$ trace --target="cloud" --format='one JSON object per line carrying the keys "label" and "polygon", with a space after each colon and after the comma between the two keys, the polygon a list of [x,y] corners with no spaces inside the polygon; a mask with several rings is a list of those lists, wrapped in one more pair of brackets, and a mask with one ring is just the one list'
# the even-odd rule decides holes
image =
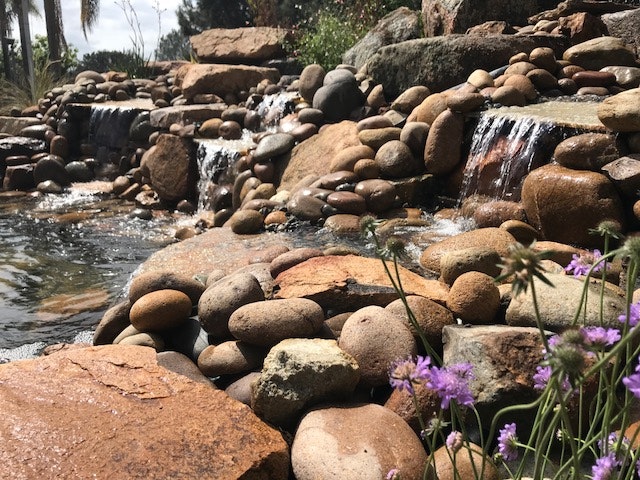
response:
{"label": "cloud", "polygon": [[[130,18],[133,26],[129,23],[121,6],[123,0],[101,0],[99,15],[96,23],[85,39],[80,22],[80,0],[62,0],[62,13],[66,38],[68,43],[79,49],[79,58],[87,53],[100,50],[110,50],[123,51],[132,49],[136,41],[138,46],[142,46],[141,37],[143,41],[145,57],[152,55],[157,45],[159,26],[163,35],[178,27],[175,13],[178,3],[174,0],[157,0],[161,14],[159,23],[158,14],[153,7],[157,3],[153,0],[129,0],[133,6],[138,19]],[[46,35],[44,19],[31,16],[31,34]],[[43,13],[43,1],[39,0],[37,5]],[[139,23],[140,29],[139,33],[137,27]]]}

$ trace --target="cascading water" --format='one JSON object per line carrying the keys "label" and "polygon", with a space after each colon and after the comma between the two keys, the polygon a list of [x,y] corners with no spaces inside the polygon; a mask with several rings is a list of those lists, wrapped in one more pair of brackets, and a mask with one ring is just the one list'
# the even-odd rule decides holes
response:
{"label": "cascading water", "polygon": [[280,120],[290,113],[294,111],[296,100],[300,98],[298,92],[281,92],[276,94],[265,95],[255,109],[262,119],[265,126],[270,127],[277,126]]}
{"label": "cascading water", "polygon": [[89,124],[89,142],[99,147],[104,147],[115,150],[125,147],[129,138],[129,130],[132,123],[136,116],[140,113],[140,109],[107,106],[101,105],[93,105],[91,109]]}
{"label": "cascading water", "polygon": [[557,143],[568,134],[567,128],[558,125],[551,120],[532,116],[503,114],[489,111],[482,114],[472,135],[466,164],[463,173],[463,178],[458,199],[458,207],[463,200],[474,194],[484,195],[494,199],[519,201],[522,183],[526,175],[532,170],[548,162]]}

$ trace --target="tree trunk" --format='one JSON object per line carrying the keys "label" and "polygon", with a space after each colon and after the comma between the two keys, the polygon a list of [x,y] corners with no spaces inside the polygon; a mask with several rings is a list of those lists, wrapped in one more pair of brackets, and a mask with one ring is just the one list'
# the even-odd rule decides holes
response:
{"label": "tree trunk", "polygon": [[47,38],[49,50],[49,59],[51,63],[50,67],[56,77],[60,75],[61,71],[61,45],[60,24],[60,20],[58,17],[58,10],[56,6],[56,0],[44,0],[44,9],[47,34]]}
{"label": "tree trunk", "polygon": [[9,45],[8,32],[8,21],[6,9],[6,3],[2,2],[0,6],[0,38],[2,50],[3,63],[3,67],[5,78],[9,81],[13,81],[11,69]]}
{"label": "tree trunk", "polygon": [[33,58],[28,15],[29,9],[29,4],[28,0],[22,0],[20,6],[18,13],[18,21],[20,30],[23,65],[27,82],[33,93],[34,85],[34,73]]}

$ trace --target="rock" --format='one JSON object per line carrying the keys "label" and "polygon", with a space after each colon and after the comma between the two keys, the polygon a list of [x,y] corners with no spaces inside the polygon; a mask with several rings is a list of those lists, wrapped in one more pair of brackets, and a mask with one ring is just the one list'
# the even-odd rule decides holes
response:
{"label": "rock", "polygon": [[616,83],[622,87],[626,89],[631,89],[636,88],[640,86],[640,68],[636,67],[607,66],[600,70],[608,72],[615,74],[616,79]]}
{"label": "rock", "polygon": [[193,363],[197,363],[198,358],[204,349],[209,346],[209,340],[207,332],[203,329],[197,317],[191,317],[178,327],[162,332],[162,335],[166,345],[167,350],[172,350],[180,353],[188,357]]}
{"label": "rock", "polygon": [[345,191],[337,191],[328,195],[326,200],[328,204],[336,209],[340,212],[348,214],[359,215],[366,213],[366,200],[361,196],[353,192]]}
{"label": "rock", "polygon": [[424,151],[429,131],[429,125],[424,122],[416,122],[418,121],[408,123],[403,127],[400,136],[400,140],[408,146],[415,157],[423,159],[424,157]]}
{"label": "rock", "polygon": [[640,12],[637,8],[613,13],[605,14],[600,17],[604,24],[609,35],[621,39],[625,44],[635,48],[637,53],[640,49],[640,17]]}
{"label": "rock", "polygon": [[488,21],[478,25],[469,28],[465,33],[468,35],[478,35],[487,36],[497,34],[512,34],[517,33],[515,29],[505,21]]}
{"label": "rock", "polygon": [[251,392],[252,384],[260,377],[260,372],[252,372],[231,383],[224,391],[232,398],[246,405],[250,406],[252,394]]}
{"label": "rock", "polygon": [[370,147],[363,145],[355,145],[346,148],[339,152],[337,152],[331,161],[330,168],[330,172],[345,171],[352,171],[357,161],[361,159],[373,159],[375,156],[375,151]]}
{"label": "rock", "polygon": [[[554,331],[560,331],[573,325],[584,285],[583,280],[567,275],[552,273],[544,274],[554,286],[549,286],[538,280],[534,280],[537,297],[544,300],[538,304],[541,322],[544,327]],[[603,326],[615,328],[621,326],[618,317],[626,311],[624,292],[620,289],[604,288],[604,309],[602,319],[600,317],[600,299],[601,287],[599,283],[590,281],[586,303],[579,317],[579,325]],[[511,299],[506,312],[506,323],[513,326],[536,326],[536,320],[531,292],[530,288],[526,294],[521,294]]]}
{"label": "rock", "polygon": [[491,227],[497,227],[506,221],[511,220],[517,220],[524,221],[526,217],[521,203],[504,200],[495,200],[480,204],[474,211],[472,217],[478,228]]}
{"label": "rock", "polygon": [[437,117],[448,108],[447,105],[447,95],[440,93],[434,93],[425,98],[411,113],[407,120],[410,122],[416,121],[425,123],[429,126],[431,126]]}
{"label": "rock", "polygon": [[314,301],[303,298],[289,298],[285,299],[270,300],[254,302],[240,307],[233,312],[229,318],[228,327],[232,335],[237,339],[252,345],[263,346],[272,346],[287,338],[298,337],[310,337],[318,333],[324,322],[324,314],[321,307]]}
{"label": "rock", "polygon": [[[2,478],[13,478],[18,471],[26,478],[49,477],[53,465],[60,478],[114,477],[114,472],[126,472],[127,477],[147,478],[170,475],[206,479],[233,479],[252,476],[286,480],[289,474],[289,457],[287,445],[279,432],[260,421],[247,406],[231,399],[224,393],[159,366],[153,349],[138,347],[103,346],[63,351],[46,357],[0,365],[0,407],[5,416],[0,432],[4,453],[0,473]],[[96,452],[101,452],[100,461],[96,462]]]}
{"label": "rock", "polygon": [[510,85],[504,85],[497,88],[491,95],[491,101],[504,106],[525,106],[527,102],[525,95],[521,90],[514,86]]}
{"label": "rock", "polygon": [[[505,81],[503,87],[514,87],[523,95],[526,101],[532,101],[536,99],[538,95],[536,88],[532,81],[528,76],[519,74],[511,74]],[[495,91],[491,98],[506,106],[504,98],[499,91],[496,95]],[[519,97],[515,100],[509,100],[509,102],[518,104],[522,101]],[[505,92],[504,88],[501,92]]]}
{"label": "rock", "polygon": [[518,327],[499,325],[490,326],[449,326],[444,328],[443,333],[445,344],[443,355],[444,364],[470,363],[473,367],[474,379],[468,383],[476,405],[481,411],[496,411],[505,406],[517,403],[527,403],[536,398],[538,394],[534,389],[533,376],[536,372],[536,368],[543,360],[543,347],[538,327]]}
{"label": "rock", "polygon": [[496,250],[488,246],[484,246],[480,246],[448,251],[443,254],[440,258],[440,273],[442,281],[449,285],[453,284],[455,280],[463,274],[472,271],[481,272],[491,277],[495,277],[499,275],[501,270],[498,265],[503,261]]}
{"label": "rock", "polygon": [[130,302],[134,303],[143,296],[154,291],[167,289],[180,291],[186,294],[190,299],[193,305],[197,305],[200,298],[205,289],[205,285],[191,277],[171,271],[162,270],[157,271],[142,273],[134,277],[129,287],[128,297]]}
{"label": "rock", "polygon": [[[380,260],[351,255],[341,256],[325,256],[315,257],[292,267],[278,275],[276,279],[279,289],[275,294],[276,298],[308,298],[314,300],[325,309],[330,309],[335,313],[355,310],[370,305],[386,305],[399,297],[393,289]],[[405,293],[423,296],[444,305],[448,289],[445,285],[434,280],[428,280],[399,265],[400,277]]]}
{"label": "rock", "polygon": [[628,197],[635,198],[640,188],[640,154],[632,154],[630,155],[621,157],[603,166],[602,169],[618,190]]}
{"label": "rock", "polygon": [[284,56],[284,45],[288,33],[283,29],[267,27],[247,27],[228,29],[216,28],[207,30],[190,37],[191,46],[201,63],[227,63],[254,64],[263,62],[267,60]]}
{"label": "rock", "polygon": [[619,146],[615,135],[600,133],[585,133],[567,138],[558,144],[553,155],[556,162],[565,167],[580,170],[587,170],[598,171],[605,165],[615,160],[621,156]]}
{"label": "rock", "polygon": [[132,325],[140,332],[159,332],[179,326],[186,321],[190,314],[192,307],[192,303],[190,299],[185,293],[175,290],[171,290],[166,289],[152,292],[142,296],[132,305],[129,316]]}
{"label": "rock", "polygon": [[286,205],[288,212],[295,217],[302,220],[307,220],[311,222],[316,222],[325,217],[325,211],[329,206],[323,199],[318,197],[326,197],[330,191],[318,189],[304,188],[294,193]]}
{"label": "rock", "polygon": [[480,478],[484,480],[498,480],[501,478],[496,467],[490,458],[482,454],[482,447],[468,441],[461,449],[454,453],[447,451],[447,446],[443,445],[434,452],[433,460],[438,480],[454,480],[458,478]]}
{"label": "rock", "polygon": [[457,0],[451,1],[433,0],[422,4],[422,14],[424,33],[426,37],[431,37],[456,33],[464,33],[470,28],[487,21],[499,19],[513,25],[527,25],[528,17],[548,8],[556,7],[557,2],[546,0],[527,0],[523,1],[501,0],[479,5],[470,0]]}
{"label": "rock", "polygon": [[198,307],[199,319],[205,331],[216,337],[227,337],[229,333],[228,321],[231,315],[240,307],[249,303],[263,301],[264,293],[256,277],[248,273],[235,273],[221,279],[206,289],[199,300]]}
{"label": "rock", "polygon": [[566,50],[562,56],[563,60],[582,67],[587,70],[599,70],[610,65],[621,66],[637,66],[634,53],[631,49],[626,46],[623,40],[610,36],[605,36],[592,39],[571,47]]}
{"label": "rock", "polygon": [[285,133],[275,133],[266,136],[259,142],[253,154],[253,157],[256,162],[262,162],[273,158],[288,152],[292,149],[295,143],[295,139],[291,134]]}
{"label": "rock", "polygon": [[35,188],[34,173],[34,168],[33,164],[25,164],[27,165],[8,166],[4,172],[4,178],[2,184],[2,190],[29,190]]}
{"label": "rock", "polygon": [[122,346],[126,346],[147,347],[153,349],[157,352],[162,352],[165,348],[165,342],[159,333],[134,333],[133,334],[124,336],[124,338],[114,341],[114,343]]}
{"label": "rock", "polygon": [[420,383],[414,386],[415,397],[406,390],[393,389],[390,396],[384,404],[384,407],[398,414],[419,436],[422,430],[418,415],[423,419],[428,418],[437,417],[441,410],[441,399],[436,391],[428,388],[424,383]]}
{"label": "rock", "polygon": [[279,274],[288,269],[311,258],[324,255],[320,249],[304,247],[290,250],[279,255],[270,262],[270,273],[273,278],[276,278]]}
{"label": "rock", "polygon": [[94,179],[94,173],[86,162],[82,161],[73,161],[66,164],[65,167],[70,182],[88,182]]}
{"label": "rock", "polygon": [[447,308],[452,311],[455,316],[461,319],[464,323],[477,324],[487,324],[495,322],[495,318],[500,306],[500,294],[497,287],[494,282],[492,277],[482,272],[471,271],[462,274],[453,282],[447,300]]}
{"label": "rock", "polygon": [[493,248],[502,258],[509,254],[509,246],[516,242],[514,237],[504,230],[490,227],[469,231],[447,238],[440,242],[435,243],[426,248],[423,252],[420,258],[420,264],[425,268],[435,272],[440,273],[441,258],[447,253],[474,247]]}
{"label": "rock", "polygon": [[461,148],[464,131],[464,117],[461,113],[456,113],[450,110],[446,110],[437,117],[430,128],[426,142],[424,152],[424,163],[426,172],[431,174],[442,175],[449,173],[461,162]]}
{"label": "rock", "polygon": [[342,328],[339,343],[340,348],[355,358],[360,368],[362,386],[368,387],[376,387],[388,384],[389,369],[396,360],[413,356],[417,353],[417,345],[412,333],[402,319],[392,315],[386,310],[381,307],[372,305],[359,309],[348,318]]}
{"label": "rock", "polygon": [[468,113],[476,110],[483,106],[485,101],[485,97],[478,93],[458,91],[453,93],[447,97],[447,106],[451,111],[459,113]]}
{"label": "rock", "polygon": [[65,168],[64,160],[60,157],[50,154],[41,158],[36,164],[33,171],[34,180],[36,185],[42,182],[50,180],[62,186],[66,186],[70,184],[70,177]]}
{"label": "rock", "polygon": [[640,131],[640,88],[634,88],[605,99],[598,107],[597,113],[600,121],[608,128],[615,131],[624,132],[633,132]]}
{"label": "rock", "polygon": [[409,114],[428,97],[431,93],[428,87],[421,85],[417,85],[407,89],[398,96],[392,103],[390,108],[405,114]]}
{"label": "rock", "polygon": [[342,121],[349,118],[352,111],[363,105],[366,99],[355,82],[345,82],[345,81],[327,84],[325,76],[325,84],[316,91],[313,98],[313,107],[322,111],[327,122],[333,123]]}
{"label": "rock", "polygon": [[375,156],[375,161],[378,166],[382,178],[402,178],[412,176],[421,173],[423,169],[422,159],[416,158],[409,147],[400,140],[391,140],[380,147]]}
{"label": "rock", "polygon": [[589,230],[597,227],[599,223],[605,220],[613,220],[624,226],[625,220],[621,200],[613,185],[604,175],[595,172],[571,170],[558,165],[547,165],[532,171],[525,179],[522,190],[522,201],[529,222],[540,232],[545,239],[563,243],[576,244],[585,247],[598,247],[601,242],[600,238],[589,234]]}
{"label": "rock", "polygon": [[185,98],[190,99],[200,93],[214,93],[222,97],[229,94],[248,90],[264,80],[274,83],[278,82],[280,75],[277,69],[253,66],[239,65],[201,64],[188,64],[180,67],[176,73],[176,85],[181,88]]}
{"label": "rock", "polygon": [[538,46],[550,47],[558,54],[566,48],[568,40],[558,37],[531,35],[514,36],[510,35],[496,35],[488,37],[454,34],[407,41],[381,48],[367,62],[367,72],[376,82],[384,85],[385,92],[390,98],[394,98],[402,92],[415,85],[426,85],[431,91],[440,92],[456,85],[469,76],[474,70],[483,69],[490,71],[501,67],[509,63],[509,58],[519,52],[529,52]]}
{"label": "rock", "polygon": [[573,45],[579,44],[590,40],[594,38],[600,37],[608,35],[607,28],[599,16],[594,15],[587,12],[579,12],[569,15],[558,18],[558,28],[559,32],[568,37]]}
{"label": "rock", "polygon": [[[333,159],[340,152],[350,147],[361,146],[355,121],[344,121],[337,124],[329,125],[321,130],[318,134],[294,147],[291,153],[290,159],[282,159],[277,166],[277,179],[275,183],[279,185],[278,190],[292,190],[294,186],[306,176],[311,174],[321,176],[331,171],[329,159]],[[320,157],[328,160],[325,162],[319,162]]]}
{"label": "rock", "polygon": [[154,109],[150,113],[150,122],[152,127],[160,129],[169,129],[172,124],[191,124],[194,122],[205,122],[211,119],[215,119],[219,120],[222,113],[228,106],[223,103],[213,103],[215,104],[197,105],[184,105]]}
{"label": "rock", "polygon": [[235,211],[233,214],[225,224],[225,225],[229,226],[234,233],[242,235],[247,234],[254,234],[259,232],[264,226],[264,218],[262,214],[256,210],[246,209]]}
{"label": "rock", "polygon": [[122,301],[108,309],[103,315],[98,325],[96,326],[93,337],[93,345],[101,345],[113,343],[114,339],[128,326],[130,325],[129,316],[131,305],[130,301]]}
{"label": "rock", "polygon": [[51,139],[50,146],[50,152],[52,155],[56,155],[63,158],[67,158],[69,154],[69,146],[67,138],[61,135],[56,135]]}
{"label": "rock", "polygon": [[[407,295],[406,300],[408,305],[415,318],[417,325],[426,339],[432,347],[439,351],[442,346],[442,330],[445,325],[450,325],[455,323],[454,317],[451,311],[435,302],[427,298],[415,295]],[[418,342],[419,333],[410,320],[404,303],[401,299],[397,299],[387,305],[384,309],[403,320]]]}
{"label": "rock", "polygon": [[382,18],[367,34],[352,47],[343,54],[342,58],[343,62],[354,66],[358,69],[362,67],[371,56],[382,46],[398,43],[407,40],[418,38],[421,36],[419,14],[406,7],[400,7]]}
{"label": "rock", "polygon": [[253,346],[237,340],[233,340],[214,345],[209,345],[202,351],[197,360],[198,367],[202,373],[208,377],[216,377],[224,375],[232,375],[246,373],[261,367],[266,353],[264,349]]}
{"label": "rock", "polygon": [[388,142],[395,140],[399,140],[401,132],[400,127],[383,127],[385,128],[366,129],[359,132],[359,139],[362,144],[376,151]]}
{"label": "rock", "polygon": [[[310,64],[305,67],[301,73],[299,81],[299,88],[300,94],[304,99],[306,101],[311,104],[313,102],[313,98],[316,92],[323,84],[326,73],[323,67],[318,64]],[[320,111],[317,108],[313,110]],[[321,115],[324,119],[324,114]]]}
{"label": "rock", "polygon": [[311,339],[284,339],[272,348],[264,361],[264,365],[260,374],[253,384],[251,404],[252,408],[257,415],[270,423],[290,427],[296,424],[302,412],[312,406],[321,402],[333,402],[350,398],[360,378],[359,367],[354,358],[339,348],[335,340]]}
{"label": "rock", "polygon": [[169,201],[176,201],[193,196],[195,192],[197,175],[195,164],[192,160],[195,156],[195,147],[192,141],[167,134],[161,134],[155,145],[144,154],[141,162],[142,166],[148,170],[151,183],[160,198]]}
{"label": "rock", "polygon": [[576,72],[571,78],[579,89],[583,87],[610,87],[616,84],[616,78],[613,73],[604,71],[592,71],[586,70],[584,71]]}
{"label": "rock", "polygon": [[156,355],[158,365],[166,369],[184,376],[194,381],[213,388],[216,388],[213,382],[203,375],[198,368],[189,357],[181,353],[174,351],[164,351],[166,352],[161,352]]}

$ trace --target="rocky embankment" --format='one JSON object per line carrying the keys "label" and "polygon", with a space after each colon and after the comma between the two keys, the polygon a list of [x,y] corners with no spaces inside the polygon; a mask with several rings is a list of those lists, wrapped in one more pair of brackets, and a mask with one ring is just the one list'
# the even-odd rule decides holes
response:
{"label": "rocky embankment", "polygon": [[[182,240],[151,257],[132,281],[126,299],[109,309],[96,329],[93,346],[59,346],[46,357],[0,366],[0,404],[6,420],[0,428],[3,460],[0,470],[5,477],[124,478],[382,478],[396,468],[404,479],[422,478],[426,458],[415,409],[430,419],[442,407],[435,391],[419,388],[417,406],[406,391],[390,390],[388,375],[393,361],[425,352],[419,333],[413,328],[380,259],[362,257],[347,248],[296,248],[284,232],[295,219],[323,225],[338,235],[357,236],[364,214],[377,216],[381,238],[392,237],[395,226],[426,224],[418,205],[456,196],[463,181],[469,133],[480,112],[497,105],[523,106],[547,96],[602,97],[597,112],[598,125],[555,142],[546,157],[515,187],[510,201],[475,197],[463,210],[479,227],[421,248],[418,267],[397,269],[407,301],[431,347],[443,355],[444,364],[471,362],[476,377],[469,383],[479,412],[488,419],[503,405],[530,401],[536,394],[532,379],[543,353],[530,293],[512,297],[509,284],[495,284],[499,261],[516,241],[554,252],[544,265],[555,288],[539,284],[540,315],[547,329],[558,332],[572,324],[584,280],[563,272],[572,257],[600,244],[588,231],[609,219],[627,236],[635,235],[640,222],[640,64],[630,42],[598,30],[612,13],[574,12],[577,2],[565,2],[516,34],[483,35],[496,24],[468,33],[402,41],[353,58],[368,58],[361,66],[345,65],[327,73],[318,65],[307,66],[299,76],[283,76],[272,68],[211,65],[190,65],[151,82],[109,80],[89,74],[39,103],[44,122],[31,128],[34,135],[0,141],[7,152],[4,188],[18,188],[18,177],[44,192],[77,179],[69,165],[77,160],[94,175],[96,158],[59,161],[92,146],[71,147],[64,129],[72,120],[63,105],[99,101],[100,95],[148,97],[156,106],[133,123],[128,155],[112,155],[103,169],[114,174],[113,192],[146,207],[194,210],[194,138],[237,138],[244,129],[254,130],[255,147],[247,148],[232,175],[210,184],[212,204]],[[274,131],[262,132],[269,120],[255,109],[264,95],[287,90],[298,98]],[[621,265],[612,265],[603,316],[614,326],[625,307],[624,291],[619,287]],[[504,145],[495,144],[477,168],[492,172],[506,157]],[[599,285],[593,285],[583,323],[599,324]],[[449,478],[450,457],[436,454],[438,478]],[[492,463],[487,461],[483,479],[501,478]],[[37,148],[17,154],[11,145],[36,143]],[[620,8],[627,21],[639,12]],[[592,9],[606,2],[578,2]],[[452,215],[442,208],[435,216]],[[420,246],[420,232],[411,239]]]}

